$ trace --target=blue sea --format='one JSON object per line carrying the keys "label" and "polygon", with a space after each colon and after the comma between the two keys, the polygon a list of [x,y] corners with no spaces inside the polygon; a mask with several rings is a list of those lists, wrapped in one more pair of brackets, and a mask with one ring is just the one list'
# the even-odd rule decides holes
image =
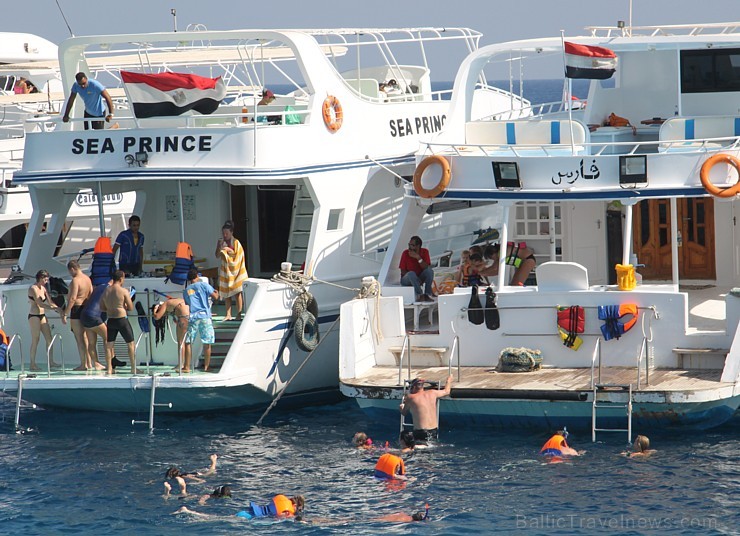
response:
{"label": "blue sea", "polygon": [[[418,452],[407,458],[409,481],[395,486],[373,478],[375,461],[383,451],[356,451],[350,444],[355,431],[366,431],[378,446],[396,440],[399,421],[377,422],[367,419],[353,401],[290,412],[274,411],[259,428],[255,424],[259,414],[239,413],[193,417],[159,416],[151,436],[144,426],[132,427],[128,415],[31,411],[23,414],[21,425],[32,428],[20,434],[12,433],[14,405],[7,400],[0,413],[0,522],[3,534],[227,534],[247,531],[258,534],[368,534],[412,532],[416,534],[597,534],[738,534],[740,502],[735,495],[740,484],[740,463],[737,456],[740,427],[738,421],[712,431],[690,434],[647,431],[657,452],[644,462],[621,457],[626,435],[605,435],[594,445],[588,437],[571,433],[569,443],[587,453],[566,463],[548,464],[537,454],[551,430],[460,429],[442,421],[441,445]],[[275,493],[302,494],[307,498],[305,521],[248,521],[233,515],[250,501],[265,502]],[[163,497],[162,477],[170,464],[190,471],[206,467],[210,453],[219,454],[218,471],[203,484],[190,484],[188,498]],[[408,525],[383,522],[376,518],[388,514],[421,510],[429,504],[429,520]],[[198,496],[224,483],[232,487],[233,497],[198,505]],[[208,518],[173,513],[182,506],[215,516]]]}
{"label": "blue sea", "polygon": [[[738,534],[740,503],[735,494],[740,486],[740,419],[706,432],[635,430],[648,435],[657,453],[644,462],[619,456],[626,446],[625,434],[601,435],[594,445],[587,435],[572,433],[568,442],[587,453],[566,463],[546,464],[537,451],[554,430],[468,429],[441,422],[441,445],[407,457],[408,482],[393,486],[373,478],[374,465],[382,450],[358,452],[350,446],[353,433],[364,430],[379,445],[397,440],[399,421],[379,422],[368,419],[352,401],[294,411],[281,410],[280,404],[259,428],[255,424],[260,414],[241,412],[202,416],[157,416],[154,434],[149,434],[145,425],[131,426],[132,415],[26,410],[21,415],[22,434],[13,432],[14,400],[0,396],[0,533],[25,535],[68,534],[227,534],[248,532],[256,534],[477,534]],[[276,493],[305,495],[307,503],[305,521],[247,521],[233,515],[251,501],[266,502]],[[163,497],[163,474],[171,464],[190,471],[206,467],[210,453],[219,454],[219,470],[203,484],[190,484],[188,497]],[[560,81],[530,81],[525,84],[525,96],[535,102],[559,100],[563,88]],[[385,522],[377,518],[389,514],[419,511],[429,504],[429,520],[411,525]],[[233,487],[233,498],[198,503],[198,496],[224,483]],[[208,518],[173,513],[182,506],[213,516]],[[584,99],[585,91],[576,87],[575,94]]]}

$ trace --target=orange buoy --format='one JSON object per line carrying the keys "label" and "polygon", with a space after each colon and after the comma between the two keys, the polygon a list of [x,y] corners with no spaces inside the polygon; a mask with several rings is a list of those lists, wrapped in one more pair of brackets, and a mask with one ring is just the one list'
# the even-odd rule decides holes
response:
{"label": "orange buoy", "polygon": [[715,197],[724,198],[734,197],[740,193],[740,180],[734,185],[724,188],[717,187],[710,181],[709,174],[712,167],[716,164],[721,163],[725,163],[734,167],[740,177],[740,160],[733,156],[724,153],[720,153],[712,156],[705,161],[700,170],[700,176],[701,182],[707,192]]}
{"label": "orange buoy", "polygon": [[[414,173],[413,180],[414,191],[422,198],[434,198],[443,192],[449,184],[451,177],[450,165],[447,159],[439,155],[432,155],[424,159],[417,167]],[[441,176],[438,182],[434,187],[427,189],[422,184],[422,177],[425,170],[430,166],[435,164],[439,165],[442,170]]]}
{"label": "orange buoy", "polygon": [[323,103],[322,110],[324,123],[331,132],[336,132],[341,128],[343,121],[343,110],[341,104],[337,98],[333,96],[328,96]]}

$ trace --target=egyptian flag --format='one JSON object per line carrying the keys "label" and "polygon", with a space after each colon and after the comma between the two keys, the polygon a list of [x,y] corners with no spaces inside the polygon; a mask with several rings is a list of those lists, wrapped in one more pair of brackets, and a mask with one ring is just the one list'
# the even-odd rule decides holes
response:
{"label": "egyptian flag", "polygon": [[190,109],[203,114],[213,113],[226,95],[226,89],[221,77],[215,78],[210,78],[189,74],[166,72],[155,74],[149,74],[121,71],[121,75],[129,101],[133,107],[134,115],[138,118],[146,118],[160,116],[174,116],[182,114]]}
{"label": "egyptian flag", "polygon": [[608,79],[615,73],[617,62],[617,57],[613,51],[603,47],[582,45],[566,42],[564,43],[565,51],[566,77],[580,79],[594,79],[601,80]]}

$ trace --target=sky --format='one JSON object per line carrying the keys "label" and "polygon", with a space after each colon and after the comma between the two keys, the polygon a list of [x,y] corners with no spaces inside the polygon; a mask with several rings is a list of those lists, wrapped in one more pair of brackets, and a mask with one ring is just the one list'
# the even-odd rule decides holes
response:
{"label": "sky", "polygon": [[[629,0],[425,0],[274,0],[259,2],[251,0],[97,0],[4,0],[3,4],[0,31],[34,33],[58,44],[70,35],[57,5],[58,1],[75,35],[168,31],[173,29],[172,7],[177,10],[177,28],[182,31],[192,24],[203,24],[210,30],[289,28],[388,27],[470,27],[483,33],[482,45],[519,39],[559,35],[561,29],[571,35],[582,35],[584,26],[615,25],[617,20],[629,20]],[[684,24],[731,21],[740,19],[737,15],[740,0],[633,0],[633,25]],[[453,80],[457,66],[450,63],[448,80]]]}

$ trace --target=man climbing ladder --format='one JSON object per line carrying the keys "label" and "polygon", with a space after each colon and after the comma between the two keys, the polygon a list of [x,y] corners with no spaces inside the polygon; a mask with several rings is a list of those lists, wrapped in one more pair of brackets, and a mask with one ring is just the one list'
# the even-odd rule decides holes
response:
{"label": "man climbing ladder", "polygon": [[[413,434],[418,446],[438,439],[438,399],[450,395],[453,379],[449,374],[444,389],[424,389],[425,384],[430,383],[418,377],[410,382],[408,393],[405,393],[399,408],[403,417],[410,411],[413,419]],[[404,423],[402,416],[402,428]]]}

